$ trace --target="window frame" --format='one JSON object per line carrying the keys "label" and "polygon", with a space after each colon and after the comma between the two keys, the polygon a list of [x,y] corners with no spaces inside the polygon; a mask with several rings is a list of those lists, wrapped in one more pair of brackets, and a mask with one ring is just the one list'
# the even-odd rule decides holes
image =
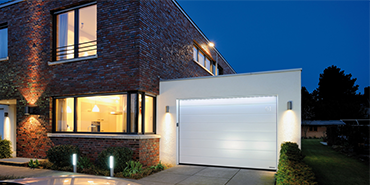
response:
{"label": "window frame", "polygon": [[[78,59],[85,58],[97,57],[97,48],[96,49],[96,54],[84,57],[79,57],[79,46],[78,48],[79,42],[79,26],[75,26],[80,24],[79,23],[79,9],[81,9],[90,6],[97,5],[97,1],[93,1],[95,2],[92,2],[70,8],[52,12],[52,40],[52,52],[51,61],[54,62],[66,61],[70,60],[74,60]],[[57,16],[64,13],[68,12],[70,11],[74,11],[74,54],[73,52],[74,57],[70,59],[65,59],[57,60]]]}
{"label": "window frame", "polygon": [[[108,93],[89,95],[82,95],[68,96],[64,96],[52,97],[52,133],[81,134],[118,134],[131,135],[135,134],[140,135],[152,134],[156,134],[156,102],[157,104],[156,96],[140,91],[130,91],[126,92],[112,93]],[[132,119],[135,119],[136,128],[134,132],[83,132],[79,132],[77,126],[77,103],[78,105],[77,99],[81,97],[105,96],[113,95],[122,95],[127,94],[127,114],[126,123],[127,121],[126,130],[131,131],[131,94],[137,94],[135,117]],[[57,120],[56,119],[57,115],[56,108],[56,103],[57,99],[63,99],[66,98],[74,98],[74,102],[73,109],[74,113],[73,126],[73,132],[59,131],[56,130],[56,124]],[[142,107],[143,112],[142,113],[141,132],[138,131],[138,126],[139,108],[138,103],[139,105],[139,99],[138,97],[140,93],[142,97],[149,96],[153,98],[153,132],[145,132],[145,102],[143,101],[141,102],[143,106]]]}
{"label": "window frame", "polygon": [[[195,62],[203,68],[210,73],[215,76],[218,75],[213,69],[212,66],[217,66],[217,62],[203,49],[202,49],[196,41],[194,41],[193,48],[193,61]],[[206,64],[207,62],[207,58],[210,63],[210,69],[208,69]],[[203,61],[201,61],[200,62],[199,57],[201,54],[203,57]],[[194,49],[196,50],[196,54],[194,54]],[[194,58],[195,57],[197,58]]]}
{"label": "window frame", "polygon": [[9,45],[9,36],[8,32],[9,32],[8,28],[8,24],[7,23],[4,23],[0,24],[0,30],[4,29],[8,30],[6,32],[6,41],[7,39],[6,48],[6,56],[4,57],[0,57],[0,61],[4,61],[9,59],[9,47],[8,49]]}

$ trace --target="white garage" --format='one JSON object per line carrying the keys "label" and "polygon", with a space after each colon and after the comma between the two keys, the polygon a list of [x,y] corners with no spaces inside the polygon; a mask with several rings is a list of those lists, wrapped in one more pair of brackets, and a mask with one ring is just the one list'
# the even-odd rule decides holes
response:
{"label": "white garage", "polygon": [[[157,134],[161,136],[160,141],[160,160],[164,163],[175,164],[189,164],[245,168],[268,169],[273,170],[277,169],[280,147],[282,143],[287,141],[296,142],[300,147],[301,121],[301,69],[286,70],[205,77],[160,81],[160,92],[157,98]],[[292,107],[287,107],[288,102],[292,102]]]}
{"label": "white garage", "polygon": [[246,98],[205,99],[191,100],[179,100],[179,162],[182,164],[194,164],[224,166],[251,168],[276,169],[276,97],[250,97]]}

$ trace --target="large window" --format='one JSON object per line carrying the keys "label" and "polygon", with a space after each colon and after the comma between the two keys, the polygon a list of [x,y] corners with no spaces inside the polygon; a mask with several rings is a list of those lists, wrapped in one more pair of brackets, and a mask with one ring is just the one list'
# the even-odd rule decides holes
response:
{"label": "large window", "polygon": [[[155,102],[154,104],[155,98],[147,95],[141,92],[132,92],[132,93],[113,95],[87,96],[79,97],[56,98],[54,106],[55,106],[55,132],[82,132],[86,133],[90,132],[95,133],[154,133],[155,123],[154,118]],[[141,100],[145,97],[145,101]]]}
{"label": "large window", "polygon": [[61,12],[56,12],[55,19],[55,43],[53,51],[53,60],[62,60],[89,56],[96,55],[97,34],[97,8],[96,3],[95,5],[83,6],[77,7],[73,9],[68,10],[64,10]]}
{"label": "large window", "polygon": [[208,58],[206,54],[204,54],[205,52],[198,48],[199,47],[193,46],[193,60],[197,62],[202,66],[208,70],[210,72],[215,75],[218,75],[218,73],[216,73],[215,68],[216,63]]}
{"label": "large window", "polygon": [[0,60],[3,59],[7,59],[8,55],[8,32],[7,25],[5,24],[1,24],[0,27]]}

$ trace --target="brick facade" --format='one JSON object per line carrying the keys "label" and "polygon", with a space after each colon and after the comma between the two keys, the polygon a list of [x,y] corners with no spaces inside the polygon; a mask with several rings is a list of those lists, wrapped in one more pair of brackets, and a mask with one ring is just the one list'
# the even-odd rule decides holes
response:
{"label": "brick facade", "polygon": [[[129,0],[121,1],[97,1],[97,58],[88,60],[49,66],[48,64],[51,60],[51,50],[53,39],[53,12],[90,2],[91,0],[50,1],[26,0],[12,5],[0,8],[0,24],[7,23],[8,31],[8,52],[9,60],[0,62],[0,100],[11,99],[17,99],[17,156],[45,158],[46,151],[52,146],[61,142],[47,136],[52,130],[51,99],[56,96],[63,96],[89,94],[123,92],[136,90],[159,95],[159,79],[169,79],[211,75],[192,60],[192,46],[195,41],[201,45],[219,64],[223,69],[225,75],[235,73],[221,57],[212,48],[208,48],[206,41],[175,5],[171,0],[155,1],[135,1]],[[152,152],[160,145],[150,146],[158,141],[139,140],[137,145],[140,151],[135,154],[144,163],[151,164],[150,160],[158,161],[159,152]],[[41,110],[40,116],[24,116],[24,107],[37,104]],[[115,140],[103,140],[107,143],[101,146],[116,145]]]}
{"label": "brick facade", "polygon": [[71,144],[79,147],[81,151],[82,155],[89,157],[92,162],[96,160],[100,152],[109,147],[125,147],[129,148],[134,152],[133,156],[133,160],[138,161],[145,166],[151,166],[157,164],[159,161],[159,138],[155,139],[119,139],[97,138],[70,138],[72,137],[64,138],[52,137],[51,140],[56,145],[60,145]]}

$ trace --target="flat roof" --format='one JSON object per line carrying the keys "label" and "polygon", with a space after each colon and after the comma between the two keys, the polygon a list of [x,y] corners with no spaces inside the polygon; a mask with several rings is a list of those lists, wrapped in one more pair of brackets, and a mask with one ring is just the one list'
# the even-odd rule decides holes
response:
{"label": "flat roof", "polygon": [[341,120],[302,120],[301,124],[303,125],[316,126],[321,126],[338,125],[347,125]]}

